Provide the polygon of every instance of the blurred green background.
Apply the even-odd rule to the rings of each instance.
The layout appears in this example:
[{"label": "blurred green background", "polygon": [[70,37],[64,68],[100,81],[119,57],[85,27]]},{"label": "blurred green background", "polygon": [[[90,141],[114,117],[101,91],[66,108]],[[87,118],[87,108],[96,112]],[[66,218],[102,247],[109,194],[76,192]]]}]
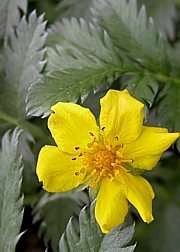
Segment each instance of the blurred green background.
[{"label": "blurred green background", "polygon": [[[77,222],[77,217],[81,208],[89,202],[87,192],[81,193],[74,196],[70,194],[58,194],[54,195],[43,192],[35,174],[36,159],[40,148],[45,144],[54,144],[47,127],[47,119],[35,118],[29,118],[28,120],[20,123],[26,130],[21,137],[20,148],[23,153],[23,158],[25,166],[23,174],[23,183],[22,190],[25,195],[25,203],[26,207],[22,227],[22,231],[27,230],[18,243],[17,248],[17,252],[38,252],[45,251],[45,247],[49,246],[49,251],[56,251],[57,243],[61,234],[63,233],[68,220],[73,214],[75,217],[75,222]],[[148,225],[143,223],[139,217],[135,209],[131,208],[131,213],[127,221],[133,222],[134,219],[136,224],[134,240],[131,243],[137,242],[136,252],[176,252],[180,251],[180,157],[179,159],[180,141],[167,151],[163,156],[157,167],[152,171],[146,173],[145,175],[151,183],[155,191],[156,196],[153,202],[154,222]],[[138,0],[138,6],[146,5],[147,14],[153,18],[155,27],[168,41],[172,48],[179,46],[180,36],[180,0]],[[79,18],[82,17],[88,22],[92,21],[91,18],[90,8],[93,0],[28,0],[28,13],[30,13],[35,9],[39,15],[44,13],[48,29],[55,23],[62,20],[64,17],[68,18],[75,17]],[[99,109],[99,100],[105,93],[106,88],[102,86],[96,93],[91,92],[82,104],[84,106],[89,107],[98,119]],[[149,109],[146,124],[149,125],[158,126],[158,118],[156,114],[156,108],[158,101]],[[6,120],[1,119],[0,131],[1,137],[7,129],[11,129],[18,124],[10,119]],[[113,83],[112,88],[117,89],[122,88],[123,82],[128,80],[121,78]],[[51,37],[48,37],[47,43],[52,44]]]}]

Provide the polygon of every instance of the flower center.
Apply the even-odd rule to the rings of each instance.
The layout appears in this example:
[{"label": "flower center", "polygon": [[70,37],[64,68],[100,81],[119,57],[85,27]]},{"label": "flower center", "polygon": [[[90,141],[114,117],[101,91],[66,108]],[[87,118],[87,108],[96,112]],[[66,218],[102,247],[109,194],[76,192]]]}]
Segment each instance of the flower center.
[{"label": "flower center", "polygon": [[114,180],[116,176],[121,172],[119,171],[123,169],[126,169],[121,166],[121,161],[119,157],[118,156],[118,152],[113,149],[112,147],[108,148],[107,149],[104,145],[100,144],[93,148],[92,154],[88,155],[85,156],[83,163],[85,167],[84,169],[88,172],[87,180],[91,181],[90,182],[90,187],[94,188],[97,187],[98,182],[99,182],[105,177],[109,178],[112,182]]},{"label": "flower center", "polygon": [[92,164],[93,162],[93,167],[98,170],[102,171],[105,170],[103,171],[108,171],[110,172],[112,168],[112,164],[114,163],[116,158],[115,153],[111,152],[113,151],[107,150],[99,150],[95,152],[94,151],[93,157]]},{"label": "flower center", "polygon": [[[93,142],[88,144],[87,146],[90,150],[89,152],[85,152],[78,155],[78,157],[82,158],[82,163],[83,167],[82,168],[79,172],[75,173],[75,175],[79,175],[80,173],[84,173],[85,177],[83,183],[89,182],[90,183],[90,187],[95,188],[96,188],[98,183],[105,177],[110,179],[110,181],[113,181],[122,171],[129,172],[124,166],[123,163],[131,163],[134,161],[132,160],[128,160],[123,157],[121,152],[120,150],[116,150],[116,147],[113,148],[111,145],[107,145],[102,141],[98,141],[94,138]],[[71,159],[76,161],[76,158]],[[122,147],[123,149],[123,144]]]}]

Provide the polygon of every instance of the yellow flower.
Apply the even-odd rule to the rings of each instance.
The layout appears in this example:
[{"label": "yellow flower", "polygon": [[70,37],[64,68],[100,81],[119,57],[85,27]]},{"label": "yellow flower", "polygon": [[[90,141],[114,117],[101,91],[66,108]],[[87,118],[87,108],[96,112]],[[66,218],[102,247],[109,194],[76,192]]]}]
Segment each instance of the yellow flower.
[{"label": "yellow flower", "polygon": [[136,171],[150,170],[155,167],[162,153],[179,137],[179,133],[168,133],[168,129],[143,126],[144,112],[143,113],[144,105],[129,94],[127,90],[121,91],[110,90],[100,101],[101,107],[101,111],[99,121],[100,127],[98,126],[94,117],[90,110],[79,105],[71,103],[64,103],[60,102],[52,107],[53,113],[49,116],[48,126],[56,142],[57,146],[46,146],[41,149],[38,160],[37,167],[37,173],[39,180],[43,182],[43,188],[50,192],[62,192],[70,190],[84,184],[89,186],[98,190],[95,212],[96,219],[101,228],[102,232],[107,233],[113,228],[123,222],[128,210],[128,201],[137,209],[143,221],[149,223],[153,220],[152,209],[152,200],[155,196],[152,188],[148,181],[141,176],[137,175]]}]

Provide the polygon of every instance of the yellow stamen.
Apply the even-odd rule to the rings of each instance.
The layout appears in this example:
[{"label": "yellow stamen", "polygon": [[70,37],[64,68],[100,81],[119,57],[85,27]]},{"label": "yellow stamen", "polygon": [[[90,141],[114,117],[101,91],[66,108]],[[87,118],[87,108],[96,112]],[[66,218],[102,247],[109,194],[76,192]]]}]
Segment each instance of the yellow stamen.
[{"label": "yellow stamen", "polygon": [[122,159],[121,162],[133,163],[132,162],[134,161],[131,159]]},{"label": "yellow stamen", "polygon": [[[90,181],[90,187],[95,188],[96,188],[98,183],[105,177],[109,178],[110,182],[115,180],[117,176],[120,176],[121,171],[130,172],[126,168],[121,165],[124,163],[131,163],[134,161],[131,159],[125,159],[120,148],[117,152],[116,148],[109,144],[105,142],[103,138],[98,142],[95,136],[92,142],[87,144],[87,147],[91,149],[88,153],[83,153],[83,162],[82,162],[85,167],[80,170],[80,172],[85,173],[86,173],[86,176],[84,182],[86,182]],[[89,133],[93,138],[93,133],[92,135],[90,131]]]}]

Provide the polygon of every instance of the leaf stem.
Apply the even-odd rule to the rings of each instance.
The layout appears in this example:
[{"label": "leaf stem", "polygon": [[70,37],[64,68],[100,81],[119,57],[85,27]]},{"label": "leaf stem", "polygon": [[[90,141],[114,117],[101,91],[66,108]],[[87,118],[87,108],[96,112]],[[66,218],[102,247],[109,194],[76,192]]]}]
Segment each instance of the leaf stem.
[{"label": "leaf stem", "polygon": [[172,76],[166,76],[162,74],[155,74],[154,76],[158,81],[165,82],[166,83],[170,81],[170,82],[174,82],[175,83],[180,84],[180,78]]},{"label": "leaf stem", "polygon": [[[157,81],[164,82],[162,83],[172,82],[177,84],[180,85],[180,77],[172,76],[168,76],[161,73],[156,73],[140,70],[130,68],[128,69],[123,69],[123,72],[121,68],[121,72],[128,73],[136,74],[140,74],[146,76],[151,76],[157,79]],[[113,70],[118,72],[120,69],[115,68],[115,69]]]},{"label": "leaf stem", "polygon": [[4,119],[3,120],[10,123],[11,124],[18,126],[20,125],[21,126],[24,128],[25,128],[36,138],[46,138],[47,136],[45,132],[40,128],[34,125],[28,121],[20,120],[9,115],[2,111],[0,111],[0,119]]}]

